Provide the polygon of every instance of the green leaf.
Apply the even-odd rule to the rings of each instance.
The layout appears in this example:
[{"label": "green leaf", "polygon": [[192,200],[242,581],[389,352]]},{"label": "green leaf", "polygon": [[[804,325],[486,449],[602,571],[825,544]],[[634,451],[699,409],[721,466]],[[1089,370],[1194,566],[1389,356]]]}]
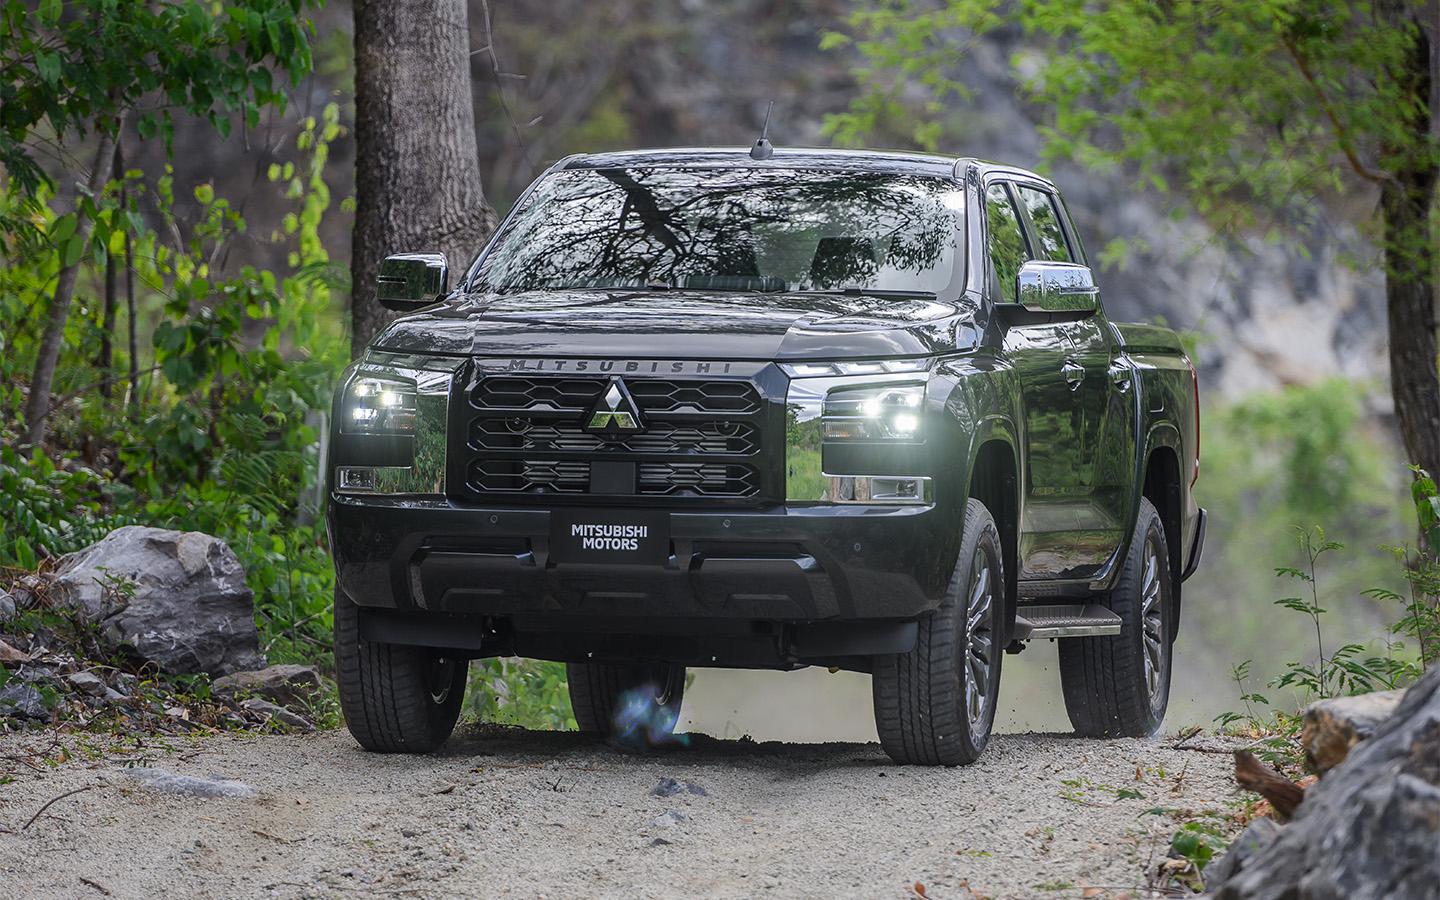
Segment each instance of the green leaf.
[{"label": "green leaf", "polygon": [[78,223],[77,215],[71,213],[59,217],[52,223],[49,233],[52,243],[58,246],[64,243],[75,233]]},{"label": "green leaf", "polygon": [[62,71],[62,60],[58,54],[45,51],[38,51],[35,56],[35,63],[36,69],[43,81],[52,88],[58,85]]},{"label": "green leaf", "polygon": [[84,238],[78,234],[72,234],[64,246],[62,257],[62,265],[67,268],[75,265],[83,255],[85,244]]}]

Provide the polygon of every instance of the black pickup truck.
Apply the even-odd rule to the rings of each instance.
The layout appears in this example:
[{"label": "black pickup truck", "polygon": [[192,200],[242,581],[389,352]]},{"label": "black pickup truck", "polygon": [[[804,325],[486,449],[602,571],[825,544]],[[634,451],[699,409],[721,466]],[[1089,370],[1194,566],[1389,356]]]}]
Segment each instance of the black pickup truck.
[{"label": "black pickup truck", "polygon": [[380,302],[407,313],[384,330],[346,373],[336,395],[328,453],[329,534],[336,567],[335,650],[343,710],[354,737],[369,750],[427,752],[442,744],[457,721],[469,659],[513,655],[566,662],[576,722],[618,740],[664,740],[677,721],[688,666],[788,669],[817,665],[872,673],[875,719],[883,748],[898,762],[951,765],[973,761],[985,748],[994,720],[1003,654],[1040,638],[1059,638],[1063,697],[1077,733],[1091,736],[1152,734],[1165,716],[1183,581],[1199,561],[1206,517],[1191,496],[1199,465],[1198,389],[1194,370],[1175,333],[1160,327],[1113,323],[1105,316],[1083,245],[1053,184],[1025,170],[968,159],[877,152],[713,149],[605,153],[564,158],[535,181],[453,288],[443,256],[421,253],[389,257],[377,278]]}]

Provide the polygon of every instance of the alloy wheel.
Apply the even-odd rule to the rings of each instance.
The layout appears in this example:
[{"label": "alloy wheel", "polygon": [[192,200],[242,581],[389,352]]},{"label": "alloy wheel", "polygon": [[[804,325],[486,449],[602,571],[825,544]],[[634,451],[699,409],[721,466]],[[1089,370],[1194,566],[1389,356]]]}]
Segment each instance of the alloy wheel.
[{"label": "alloy wheel", "polygon": [[966,611],[965,656],[962,675],[968,721],[972,736],[977,739],[983,737],[986,726],[994,656],[996,651],[993,626],[996,586],[990,555],[983,546],[977,546],[972,560]]},{"label": "alloy wheel", "polygon": [[1163,703],[1169,661],[1165,636],[1164,607],[1165,593],[1161,571],[1160,550],[1156,537],[1152,534],[1146,536],[1141,589],[1141,634],[1145,683],[1151,708],[1156,709]]}]

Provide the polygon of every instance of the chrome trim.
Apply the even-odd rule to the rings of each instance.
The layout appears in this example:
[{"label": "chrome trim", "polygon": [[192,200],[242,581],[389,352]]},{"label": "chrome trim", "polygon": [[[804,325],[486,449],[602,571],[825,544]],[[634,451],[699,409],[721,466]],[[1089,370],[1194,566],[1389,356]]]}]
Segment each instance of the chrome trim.
[{"label": "chrome trim", "polygon": [[[836,475],[824,474],[827,484],[825,502],[839,504],[860,504],[894,506],[933,505],[934,500],[933,481],[931,477],[923,476],[883,475]],[[877,490],[876,485],[887,482],[917,482],[918,496],[906,497],[889,490]]]}]

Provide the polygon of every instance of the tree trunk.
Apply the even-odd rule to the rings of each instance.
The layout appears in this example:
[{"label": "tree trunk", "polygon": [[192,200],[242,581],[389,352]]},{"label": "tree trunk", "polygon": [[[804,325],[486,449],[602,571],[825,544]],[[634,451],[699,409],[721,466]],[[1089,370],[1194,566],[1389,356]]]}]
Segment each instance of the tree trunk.
[{"label": "tree trunk", "polygon": [[1384,250],[1391,384],[1398,420],[1409,461],[1440,477],[1440,364],[1437,354],[1436,285],[1436,247],[1431,225],[1440,170],[1424,144],[1433,127],[1431,105],[1435,74],[1430,31],[1416,21],[1416,41],[1403,69],[1394,73],[1402,88],[1413,99],[1411,140],[1383,150],[1385,168],[1393,177],[1382,186],[1381,202],[1384,230]]},{"label": "tree trunk", "polygon": [[357,356],[390,318],[374,298],[374,281],[380,260],[390,253],[433,250],[445,254],[450,264],[452,288],[495,226],[495,215],[484,195],[480,176],[470,79],[468,26],[465,0],[421,0],[403,4],[378,0],[354,0],[356,183],[357,206],[352,248],[352,354]]},{"label": "tree trunk", "polygon": [[[100,338],[101,343],[97,357],[96,364],[102,375],[100,390],[103,400],[109,401],[112,393],[113,379],[113,333],[115,326],[117,307],[117,274],[114,256],[107,253],[105,267],[103,314]],[[118,138],[113,156],[112,179],[117,180],[123,178],[123,154]]]},{"label": "tree trunk", "polygon": [[[53,378],[63,344],[64,333],[80,267],[79,260],[74,265],[61,267],[47,325],[40,343],[26,407],[26,445],[38,448],[44,441],[50,407]],[[98,198],[106,183],[111,169],[115,145],[113,135],[102,131],[87,188],[91,197]],[[93,229],[93,222],[82,215],[76,231],[87,243]]]}]

